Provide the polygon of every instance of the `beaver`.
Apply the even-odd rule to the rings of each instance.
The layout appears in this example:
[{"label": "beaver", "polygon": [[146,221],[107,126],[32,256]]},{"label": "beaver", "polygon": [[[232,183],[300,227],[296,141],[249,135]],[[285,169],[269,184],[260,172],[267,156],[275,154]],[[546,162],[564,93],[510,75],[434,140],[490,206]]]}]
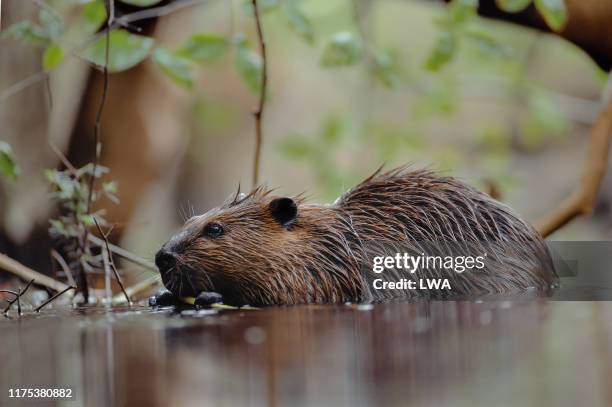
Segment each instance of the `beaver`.
[{"label": "beaver", "polygon": [[[238,193],[219,207],[188,220],[180,231],[161,247],[155,259],[165,286],[176,296],[195,297],[202,293],[219,293],[225,303],[235,305],[285,305],[311,303],[371,302],[398,297],[423,297],[436,298],[476,294],[507,293],[532,289],[543,291],[551,288],[557,279],[549,252],[540,235],[508,207],[455,178],[405,166],[385,172],[379,170],[340,197],[332,204],[323,205],[306,203],[303,195],[292,197],[273,196],[273,190],[258,186],[247,194]],[[459,255],[484,255],[486,267],[461,273],[443,268],[440,263],[410,273],[396,268],[379,274],[372,271],[373,255],[404,253],[425,257],[433,253]],[[452,290],[379,290],[371,283],[377,278],[412,280],[443,275],[451,282]]]}]

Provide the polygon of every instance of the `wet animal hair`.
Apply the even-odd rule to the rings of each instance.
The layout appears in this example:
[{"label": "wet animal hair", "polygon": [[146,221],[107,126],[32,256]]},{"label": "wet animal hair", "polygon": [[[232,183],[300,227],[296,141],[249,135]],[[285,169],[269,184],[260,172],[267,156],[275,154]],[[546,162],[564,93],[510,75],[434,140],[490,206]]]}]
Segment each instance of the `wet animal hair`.
[{"label": "wet animal hair", "polygon": [[[221,293],[227,303],[257,305],[378,301],[397,296],[459,296],[514,292],[528,289],[547,290],[557,279],[544,241],[531,226],[522,220],[508,207],[454,178],[441,176],[429,171],[403,167],[387,172],[377,172],[343,195],[331,205],[307,204],[302,197],[274,197],[271,190],[259,187],[245,195],[239,193],[220,207],[189,220],[180,232],[161,248],[176,254],[176,266],[161,271],[163,280],[169,290],[179,295],[196,295],[204,290]],[[372,271],[372,257],[402,252],[432,255],[487,255],[486,267],[482,270],[457,273],[439,268],[427,269],[409,276],[404,270],[392,270],[376,275]],[[413,290],[374,290],[371,283],[374,277],[396,282],[399,278],[419,279],[426,277],[447,277],[453,292]]]}]

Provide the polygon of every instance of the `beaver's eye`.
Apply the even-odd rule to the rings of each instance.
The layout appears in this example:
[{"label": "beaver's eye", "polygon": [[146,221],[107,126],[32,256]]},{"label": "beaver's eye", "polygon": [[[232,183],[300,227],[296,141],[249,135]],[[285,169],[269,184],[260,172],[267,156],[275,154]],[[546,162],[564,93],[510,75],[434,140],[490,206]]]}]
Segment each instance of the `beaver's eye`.
[{"label": "beaver's eye", "polygon": [[206,236],[212,238],[216,238],[220,236],[224,233],[224,229],[223,228],[220,224],[216,223],[210,223],[205,226],[203,233]]}]

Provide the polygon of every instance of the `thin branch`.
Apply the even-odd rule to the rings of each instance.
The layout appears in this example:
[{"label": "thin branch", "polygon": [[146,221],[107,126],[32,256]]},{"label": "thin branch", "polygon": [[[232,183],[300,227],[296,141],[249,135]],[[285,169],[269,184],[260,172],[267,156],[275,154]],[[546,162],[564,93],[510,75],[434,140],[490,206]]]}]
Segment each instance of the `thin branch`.
[{"label": "thin branch", "polygon": [[21,288],[18,289],[18,294],[16,298],[17,302],[18,314],[18,316],[21,316],[22,315],[21,302],[21,294],[22,296]]},{"label": "thin branch", "polygon": [[71,163],[62,151],[50,140],[49,141],[49,145],[52,150],[58,157],[63,164],[73,176],[78,177],[78,171]]},{"label": "thin branch", "polygon": [[[152,263],[118,246],[109,243],[108,246],[112,253],[117,255],[124,259],[129,261],[142,267],[154,271],[158,271],[157,267]],[[105,246],[106,243],[101,239],[91,234],[87,237],[90,241],[100,247]]]},{"label": "thin branch", "polygon": [[3,314],[7,314],[13,304],[17,301],[18,303],[18,314],[21,315],[20,308],[21,310],[20,303],[20,297],[24,295],[28,290],[32,284],[35,280],[36,279],[31,279],[23,289],[20,288],[18,291],[18,294],[13,300],[9,301],[7,305],[3,311]]},{"label": "thin branch", "polygon": [[69,266],[68,265],[65,260],[55,249],[51,249],[50,254],[51,252],[51,256],[55,259],[62,269],[68,280],[69,284],[69,285],[74,286],[76,285],[75,281]]},{"label": "thin branch", "polygon": [[72,289],[76,289],[77,288],[73,286],[69,286],[62,290],[63,291],[57,293],[46,301],[44,302],[40,305],[33,311],[37,312],[40,312],[41,309],[50,303],[63,294]]},{"label": "thin branch", "polygon": [[123,293],[128,304],[131,303],[130,297],[128,295],[118,272],[115,266],[113,258],[111,255],[111,253],[108,240],[108,236],[102,230],[96,218],[94,216],[94,222],[99,232],[103,238],[105,245],[108,262]]},{"label": "thin branch", "polygon": [[106,299],[111,300],[112,298],[111,277],[111,273],[108,250],[103,246],[101,256],[102,254],[102,259],[104,270],[105,278],[105,293]]},{"label": "thin branch", "polygon": [[15,83],[8,88],[0,94],[0,103],[4,102],[7,99],[31,86],[45,79],[48,75],[48,71],[41,71],[26,78],[20,81]]},{"label": "thin branch", "polygon": [[[103,111],[106,104],[108,93],[109,74],[108,67],[110,48],[110,33],[114,18],[114,0],[105,0],[105,7],[107,15],[105,34],[105,59],[103,69],[103,88],[100,103],[96,115],[94,126],[93,164],[91,173],[88,180],[88,193],[86,211],[87,216],[91,214],[92,204],[100,157],[101,148],[100,135],[100,129]],[[85,302],[88,303],[89,291],[86,270],[84,266],[85,263],[81,257],[80,278],[80,286]],[[90,228],[84,227],[83,237],[79,236],[81,255],[85,255],[88,251],[89,247],[89,242],[88,237]]]},{"label": "thin branch", "polygon": [[1,253],[0,254],[0,268],[16,275],[26,281],[33,279],[36,279],[35,284],[49,288],[55,291],[60,291],[65,289],[67,285],[31,269],[11,258]]},{"label": "thin branch", "polygon": [[102,116],[108,95],[108,67],[110,48],[110,33],[114,18],[114,0],[106,0],[105,3],[108,18],[106,22],[105,41],[105,60],[103,68],[103,88],[100,102],[95,119],[94,130],[94,134],[93,169],[89,179],[89,187],[87,203],[87,214],[89,215],[91,211],[92,200],[95,186],[96,174],[100,159],[100,151],[101,147],[100,138],[100,128]]},{"label": "thin branch", "polygon": [[262,80],[257,110],[253,113],[255,118],[255,131],[256,141],[253,168],[253,187],[257,186],[259,179],[260,162],[262,139],[262,119],[264,111],[267,91],[267,64],[266,45],[262,29],[261,20],[258,7],[257,0],[252,0],[257,31],[260,53],[263,61]]},{"label": "thin branch", "polygon": [[592,213],[597,195],[607,169],[609,149],[612,137],[612,99],[600,113],[597,120],[591,130],[587,156],[584,161],[581,182],[576,186],[574,191],[567,199],[536,223],[536,228],[542,236],[546,237],[580,215],[587,215]]}]

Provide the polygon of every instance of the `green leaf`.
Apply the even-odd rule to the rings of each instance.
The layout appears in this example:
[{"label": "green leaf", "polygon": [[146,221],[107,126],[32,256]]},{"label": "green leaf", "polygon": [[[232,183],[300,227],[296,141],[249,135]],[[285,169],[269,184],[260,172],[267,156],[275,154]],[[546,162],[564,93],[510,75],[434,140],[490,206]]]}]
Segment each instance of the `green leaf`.
[{"label": "green leaf", "polygon": [[307,157],[313,154],[316,150],[310,143],[306,138],[298,136],[291,136],[280,142],[278,146],[280,151],[284,155],[288,158],[297,159],[302,159]]},{"label": "green leaf", "polygon": [[373,54],[371,72],[374,77],[379,83],[388,88],[392,88],[398,83],[398,78],[393,65],[393,61],[391,57],[387,52],[375,51]]},{"label": "green leaf", "polygon": [[50,71],[54,69],[57,65],[61,63],[65,55],[63,49],[57,44],[51,44],[45,51],[43,57],[43,67],[45,71]]},{"label": "green leaf", "polygon": [[448,11],[450,18],[450,23],[456,25],[460,25],[465,23],[469,20],[477,15],[478,0],[452,0],[448,7]]},{"label": "green leaf", "polygon": [[522,11],[526,9],[532,2],[532,0],[496,0],[497,6],[502,10],[506,12],[513,13],[517,13]]},{"label": "green leaf", "polygon": [[49,44],[50,40],[44,29],[30,21],[21,21],[10,26],[1,33],[0,38],[12,38],[28,44],[45,47]]},{"label": "green leaf", "polygon": [[67,172],[53,169],[45,169],[44,174],[47,181],[51,184],[53,191],[52,196],[57,199],[63,200],[64,199],[72,199],[76,196],[78,185],[78,181],[73,180]]},{"label": "green leaf", "polygon": [[308,44],[313,45],[315,40],[314,30],[311,21],[306,17],[301,8],[301,0],[286,0],[284,10],[289,23],[290,27],[303,38]]},{"label": "green leaf", "polygon": [[363,45],[360,39],[351,33],[347,32],[339,32],[334,35],[324,49],[321,59],[321,65],[328,67],[352,65],[360,61],[363,57],[364,49]]},{"label": "green leaf", "polygon": [[55,38],[59,37],[62,33],[64,29],[63,21],[59,14],[52,9],[48,7],[41,7],[39,14],[39,20],[47,34],[51,38]]},{"label": "green leaf", "polygon": [[54,185],[58,184],[59,176],[60,178],[60,173],[58,170],[52,169],[45,169],[43,172],[44,175],[46,180],[50,183]]},{"label": "green leaf", "polygon": [[82,222],[84,226],[94,226],[95,224],[94,216],[91,214],[78,214],[78,219]]},{"label": "green leaf", "polygon": [[116,181],[108,181],[110,182],[105,182],[102,184],[102,188],[105,193],[110,194],[116,194],[117,192],[117,185]]},{"label": "green leaf", "polygon": [[342,135],[343,127],[343,123],[340,117],[332,116],[326,119],[320,131],[319,136],[323,142],[324,145],[330,147],[336,145],[340,140]]},{"label": "green leaf", "polygon": [[116,196],[117,192],[117,184],[114,180],[109,182],[104,182],[102,185],[102,192],[103,190],[105,196],[114,203],[117,204],[119,203],[119,198]]},{"label": "green leaf", "polygon": [[97,31],[105,22],[107,18],[105,5],[103,0],[94,0],[84,5],[82,11],[81,16],[85,26],[85,30],[92,33]]},{"label": "green leaf", "polygon": [[96,179],[97,178],[98,178],[105,174],[109,173],[109,168],[100,165],[96,165],[95,168],[95,175],[94,172],[94,164],[92,163],[88,163],[76,171],[80,174],[85,174],[94,175]]},{"label": "green leaf", "polygon": [[136,6],[142,7],[146,7],[154,5],[159,3],[163,0],[119,0],[123,3]]},{"label": "green leaf", "polygon": [[[122,29],[116,30],[110,32],[108,67],[109,72],[116,72],[126,70],[136,65],[145,59],[149,54],[154,44],[154,40],[148,37],[132,34]],[[101,35],[98,39],[79,54],[84,59],[100,67],[105,66],[106,48],[106,35]]]},{"label": "green leaf", "polygon": [[559,31],[564,28],[564,27],[567,22],[567,11],[564,0],[534,0],[536,8],[542,15],[548,26],[555,31]]},{"label": "green leaf", "polygon": [[199,33],[192,36],[183,47],[178,50],[177,54],[185,58],[187,58],[195,62],[204,62],[216,59],[222,56],[226,50],[228,44],[226,39],[220,35],[203,33]]},{"label": "green leaf", "polygon": [[189,89],[193,87],[193,80],[190,68],[189,60],[188,60],[165,48],[159,47],[154,50],[152,58],[155,63],[159,66],[164,73],[179,85]]},{"label": "green leaf", "polygon": [[430,71],[438,71],[452,60],[457,49],[458,41],[456,33],[446,30],[442,30],[439,34],[435,44],[425,64],[425,68]]},{"label": "green leaf", "polygon": [[252,50],[243,42],[237,46],[235,54],[235,61],[234,61],[236,70],[247,86],[253,93],[257,94],[261,91],[263,67],[263,61],[260,55]]},{"label": "green leaf", "polygon": [[20,174],[20,170],[13,157],[13,152],[11,146],[7,143],[3,141],[0,141],[0,173],[6,177],[13,180],[17,178]]},{"label": "green leaf", "polygon": [[59,220],[54,219],[50,219],[49,221],[51,226],[50,228],[52,233],[53,232],[59,234],[63,236],[69,237],[70,235],[64,224],[64,223]]},{"label": "green leaf", "polygon": [[549,140],[559,137],[565,136],[570,128],[571,124],[568,119],[550,97],[539,91],[534,90],[530,93],[527,104],[529,115],[521,130],[521,139],[526,146],[530,148],[536,147]]}]

